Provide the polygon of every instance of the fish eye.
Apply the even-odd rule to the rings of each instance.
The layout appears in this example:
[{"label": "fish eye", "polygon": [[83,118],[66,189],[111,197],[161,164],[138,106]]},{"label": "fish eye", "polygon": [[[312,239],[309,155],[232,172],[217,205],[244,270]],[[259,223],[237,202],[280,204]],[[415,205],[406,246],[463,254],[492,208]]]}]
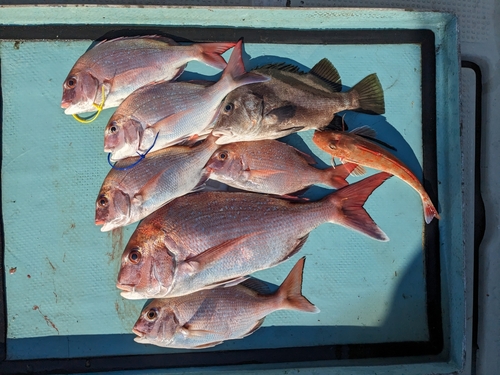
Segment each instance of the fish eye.
[{"label": "fish eye", "polygon": [[221,152],[218,156],[218,159],[221,160],[226,160],[228,157],[228,152],[226,151]]},{"label": "fish eye", "polygon": [[107,198],[103,195],[101,195],[100,197],[99,195],[98,202],[99,206],[104,207],[106,207],[107,206],[109,202]]},{"label": "fish eye", "polygon": [[131,263],[135,264],[139,263],[140,260],[142,256],[139,250],[140,249],[135,248],[129,253],[128,258],[129,259]]},{"label": "fish eye", "polygon": [[110,125],[111,125],[109,129],[110,131],[110,133],[115,133],[117,130],[117,122],[115,121],[111,122]]},{"label": "fish eye", "polygon": [[157,310],[153,308],[146,313],[146,318],[151,321],[152,321],[157,318],[158,314]]},{"label": "fish eye", "polygon": [[330,149],[335,150],[337,148],[336,143],[332,142],[331,141],[328,145]]},{"label": "fish eye", "polygon": [[234,107],[233,103],[229,103],[224,107],[224,111],[227,113],[230,112],[233,108]]},{"label": "fish eye", "polygon": [[77,81],[76,77],[69,77],[66,82],[67,87],[70,88],[70,89],[75,87],[77,83]]}]

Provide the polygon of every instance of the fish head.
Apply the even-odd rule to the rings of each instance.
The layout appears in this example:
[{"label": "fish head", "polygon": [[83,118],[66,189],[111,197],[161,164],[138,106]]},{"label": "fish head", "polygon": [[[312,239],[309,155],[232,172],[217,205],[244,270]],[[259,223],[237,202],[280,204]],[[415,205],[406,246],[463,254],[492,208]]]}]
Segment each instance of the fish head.
[{"label": "fish head", "polygon": [[224,176],[228,178],[233,178],[237,176],[243,169],[242,162],[242,157],[240,153],[239,153],[235,144],[229,144],[219,147],[214,153],[209,160],[206,165],[206,169],[215,175]]},{"label": "fish head", "polygon": [[263,97],[252,92],[245,87],[241,87],[228,95],[222,103],[219,115],[212,134],[218,138],[216,144],[225,144],[240,141],[249,141],[255,139],[255,135],[259,133],[261,121],[262,122],[264,107]]},{"label": "fish head", "polygon": [[133,234],[126,247],[122,255],[120,268],[116,285],[118,289],[124,290],[121,294],[124,298],[132,299],[155,298],[160,298],[166,296],[171,289],[173,284],[175,272],[175,260],[164,244],[161,229],[159,234],[155,228],[140,224]]},{"label": "fish head", "polygon": [[139,147],[139,145],[143,132],[143,126],[139,121],[133,118],[115,113],[110,119],[105,127],[104,144],[104,151],[113,154],[113,159],[118,160],[130,156],[134,156]]},{"label": "fish head", "polygon": [[168,299],[156,299],[146,306],[142,311],[132,330],[137,336],[134,340],[139,343],[153,343],[157,345],[166,346],[172,342],[177,332],[182,328],[176,315],[176,312],[172,306],[173,303]]},{"label": "fish head", "polygon": [[102,187],[96,200],[95,219],[95,225],[103,225],[100,231],[108,231],[112,229],[126,225],[129,221],[131,216],[131,204],[129,195],[125,193],[118,187],[110,187],[106,185]]},{"label": "fish head", "polygon": [[318,147],[327,152],[335,151],[339,148],[342,135],[341,132],[334,131],[328,130],[315,130],[313,137],[313,141]]},{"label": "fish head", "polygon": [[61,104],[61,108],[65,108],[65,114],[71,115],[86,112],[91,112],[96,110],[93,104],[99,91],[99,82],[89,71],[81,71],[73,68],[63,83],[63,92]]}]

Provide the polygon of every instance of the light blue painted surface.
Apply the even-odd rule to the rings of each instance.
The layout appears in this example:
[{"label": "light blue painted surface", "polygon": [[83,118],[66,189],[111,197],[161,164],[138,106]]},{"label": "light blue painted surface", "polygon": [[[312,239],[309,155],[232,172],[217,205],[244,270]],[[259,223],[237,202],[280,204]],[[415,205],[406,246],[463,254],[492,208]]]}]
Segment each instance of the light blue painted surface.
[{"label": "light blue painted surface", "polygon": [[[107,110],[91,126],[79,125],[59,109],[62,82],[74,62],[90,45],[91,41],[24,42],[16,49],[12,40],[1,43],[4,106],[2,180],[6,249],[5,257],[8,307],[8,359],[175,352],[170,350],[136,344],[129,333],[143,302],[122,300],[114,286],[119,256],[133,228],[125,228],[121,243],[118,234],[101,233],[93,224],[94,200],[108,168],[102,150],[103,127],[113,110]],[[427,339],[421,246],[422,208],[418,195],[403,182],[392,178],[376,191],[365,205],[369,213],[392,240],[388,243],[379,243],[341,227],[325,224],[314,231],[303,250],[289,262],[254,275],[275,284],[280,284],[298,257],[307,255],[303,293],[323,311],[318,316],[282,311],[268,316],[264,328],[244,340],[226,343],[212,350],[295,345],[422,340]],[[461,191],[456,187],[460,177],[458,106],[453,97],[459,83],[453,76],[458,69],[456,54],[456,32],[453,21],[446,31],[451,44],[444,43],[444,24],[452,18],[434,13],[331,11],[323,9],[298,13],[273,9],[274,19],[295,18],[297,28],[336,27],[426,27],[435,30],[438,46],[438,165],[440,208],[444,219],[440,222],[443,260],[447,277],[443,277],[444,317],[452,310],[455,316],[444,327],[453,333],[452,356],[459,363],[463,330],[463,288],[456,290],[462,279],[460,238],[461,228]],[[335,46],[259,45],[245,44],[245,50],[250,58],[247,68],[269,61],[260,56],[273,55],[272,62],[291,57],[305,67],[311,67],[323,57],[329,57],[341,74],[344,85],[351,86],[370,73],[377,72],[385,90],[386,118],[350,113],[345,118],[351,128],[369,123],[378,131],[379,137],[399,148],[398,156],[417,173],[421,173],[420,58],[418,47],[413,45],[383,46]],[[219,8],[213,11],[170,9],[162,24],[173,25],[197,20],[197,24],[237,25],[258,27],[269,15],[250,9],[234,11]],[[84,11],[70,7],[50,9],[51,22],[70,19],[76,22],[124,22],[131,16],[130,10],[89,7]],[[133,9],[134,23],[154,24],[166,13],[165,9]],[[310,142],[311,133],[301,133],[307,148],[297,136],[288,137],[289,142],[313,153],[327,163],[329,159]],[[12,9],[4,8],[1,14],[3,24],[40,10],[29,9],[14,16]],[[187,69],[211,76],[217,71],[193,62]],[[52,345],[37,345],[36,336]],[[25,351],[27,343],[33,343],[34,351]],[[241,18],[225,18],[236,11]],[[312,193],[317,196],[325,193],[317,188]],[[18,267],[14,274],[7,273],[11,267]],[[77,10],[79,17],[70,17]]]}]

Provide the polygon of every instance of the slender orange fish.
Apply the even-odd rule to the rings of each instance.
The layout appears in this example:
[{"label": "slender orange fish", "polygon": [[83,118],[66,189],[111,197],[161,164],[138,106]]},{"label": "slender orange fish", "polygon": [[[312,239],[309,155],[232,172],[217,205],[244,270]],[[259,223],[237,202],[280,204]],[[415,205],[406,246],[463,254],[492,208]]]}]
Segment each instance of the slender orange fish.
[{"label": "slender orange fish", "polygon": [[425,220],[428,225],[434,218],[441,219],[431,200],[418,179],[399,159],[392,154],[368,139],[366,138],[375,138],[375,131],[366,126],[355,129],[349,132],[336,131],[329,129],[315,131],[313,138],[314,143],[320,148],[334,157],[338,158],[343,162],[349,162],[387,172],[403,180],[418,192],[421,197],[424,209]]}]

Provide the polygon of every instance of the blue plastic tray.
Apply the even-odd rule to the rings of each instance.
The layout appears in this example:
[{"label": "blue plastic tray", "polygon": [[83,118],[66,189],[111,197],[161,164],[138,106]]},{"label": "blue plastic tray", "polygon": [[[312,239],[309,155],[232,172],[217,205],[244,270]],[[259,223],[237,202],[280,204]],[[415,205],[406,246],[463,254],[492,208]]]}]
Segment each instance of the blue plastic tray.
[{"label": "blue plastic tray", "polygon": [[[450,371],[461,366],[464,311],[460,149],[456,18],[445,14],[379,10],[285,9],[87,7],[23,7],[5,7],[0,10],[1,39],[0,44],[2,104],[2,207],[4,234],[5,361],[0,364],[1,373],[55,370],[74,372],[93,370],[200,367],[253,363],[276,367],[335,366],[364,363],[386,357],[385,364],[422,361]],[[103,234],[94,224],[94,201],[109,167],[103,149],[103,129],[113,110],[104,110],[98,120],[88,126],[77,123],[59,108],[63,81],[75,61],[98,37],[143,34],[158,32],[195,41],[234,40],[244,37],[247,69],[270,62],[291,62],[307,70],[325,56],[338,68],[346,89],[376,71],[385,91],[386,115],[377,117],[347,111],[345,120],[351,129],[368,124],[376,130],[380,139],[398,148],[397,154],[424,182],[443,219],[424,225],[420,197],[405,183],[393,177],[374,192],[364,207],[391,239],[382,244],[342,227],[326,223],[312,232],[304,248],[287,263],[254,275],[279,286],[299,256],[307,256],[302,293],[322,310],[318,315],[281,311],[268,315],[262,329],[242,340],[230,341],[211,349],[190,352],[136,344],[130,331],[145,301],[123,300],[115,286],[120,256],[135,226]],[[320,167],[326,167],[331,159],[311,142],[311,131],[287,137],[286,142],[315,155]],[[218,72],[199,63],[190,63],[181,79],[218,77]],[[316,186],[307,195],[314,200],[330,191]],[[404,373],[418,371],[411,364]],[[130,355],[143,355],[142,361]]]}]

